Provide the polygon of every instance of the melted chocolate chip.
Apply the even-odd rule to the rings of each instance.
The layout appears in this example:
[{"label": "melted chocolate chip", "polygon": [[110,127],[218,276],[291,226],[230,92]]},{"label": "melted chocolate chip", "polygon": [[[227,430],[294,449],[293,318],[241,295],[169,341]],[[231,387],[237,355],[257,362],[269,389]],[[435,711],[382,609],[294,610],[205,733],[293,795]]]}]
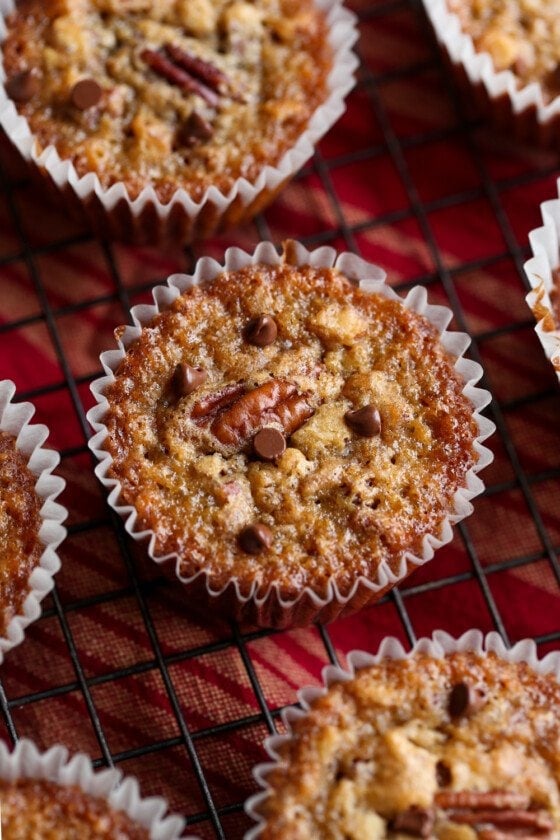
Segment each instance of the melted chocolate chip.
[{"label": "melted chocolate chip", "polygon": [[182,145],[191,147],[205,141],[209,140],[213,135],[213,129],[209,122],[197,112],[193,111],[187,120],[180,128],[177,135],[178,142]]},{"label": "melted chocolate chip", "polygon": [[253,440],[253,448],[256,455],[260,458],[267,461],[273,461],[282,455],[286,448],[286,441],[284,435],[277,429],[270,427],[265,427],[256,434]]},{"label": "melted chocolate chip", "polygon": [[79,81],[73,86],[70,95],[70,99],[73,105],[79,110],[84,111],[98,104],[102,96],[103,91],[100,85],[93,79],[86,78]]},{"label": "melted chocolate chip", "polygon": [[39,82],[35,73],[30,70],[26,70],[19,73],[7,80],[5,87],[7,95],[16,102],[28,102],[39,91]]},{"label": "melted chocolate chip", "polygon": [[347,426],[354,432],[360,436],[365,437],[375,437],[381,432],[381,420],[379,412],[373,405],[367,405],[359,409],[345,413],[344,418]]},{"label": "melted chocolate chip", "polygon": [[481,689],[471,686],[464,682],[460,682],[453,686],[449,697],[448,706],[449,715],[454,718],[472,714],[477,711],[482,705],[486,696],[485,692]]},{"label": "melted chocolate chip", "polygon": [[452,778],[451,770],[445,762],[441,760],[437,762],[435,770],[436,770],[436,780],[439,787],[447,787],[451,784]]},{"label": "melted chocolate chip", "polygon": [[433,810],[416,806],[412,806],[405,811],[397,814],[391,822],[391,829],[395,832],[400,832],[423,838],[429,837],[433,828],[435,816]]},{"label": "melted chocolate chip", "polygon": [[274,319],[268,315],[261,315],[251,320],[247,325],[244,332],[244,338],[249,343],[259,347],[264,347],[269,345],[274,342],[277,336],[277,325]]},{"label": "melted chocolate chip", "polygon": [[173,387],[179,397],[185,397],[192,393],[206,381],[207,377],[207,373],[203,368],[197,367],[193,367],[184,363],[179,363],[176,367],[174,372],[172,381]]},{"label": "melted chocolate chip", "polygon": [[264,523],[256,522],[243,528],[238,536],[238,542],[241,549],[248,554],[257,555],[270,548],[273,538],[272,532]]}]

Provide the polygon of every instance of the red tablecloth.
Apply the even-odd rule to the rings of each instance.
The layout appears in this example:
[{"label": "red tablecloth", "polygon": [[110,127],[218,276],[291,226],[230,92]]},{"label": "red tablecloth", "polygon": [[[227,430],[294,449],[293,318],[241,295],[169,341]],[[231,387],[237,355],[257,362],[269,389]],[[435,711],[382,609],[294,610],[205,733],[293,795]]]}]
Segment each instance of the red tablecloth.
[{"label": "red tablecloth", "polygon": [[[438,626],[456,634],[472,626],[502,630],[510,641],[536,635],[541,652],[560,646],[559,582],[560,546],[560,393],[552,369],[542,354],[524,298],[525,281],[521,271],[529,230],[539,225],[539,202],[555,196],[559,156],[514,146],[493,134],[458,96],[444,72],[418,0],[354,2],[361,19],[363,68],[345,116],[321,144],[319,154],[257,223],[184,252],[168,253],[99,242],[36,195],[5,148],[0,156],[0,378],[14,378],[20,396],[34,401],[38,419],[51,427],[51,444],[63,451],[62,472],[69,484],[62,500],[70,508],[70,534],[61,551],[63,568],[57,578],[57,595],[46,603],[44,617],[29,630],[25,643],[9,654],[0,674],[9,712],[0,723],[0,736],[10,738],[9,727],[45,747],[59,741],[139,775],[144,794],[164,793],[174,809],[193,819],[192,830],[206,837],[240,838],[248,824],[240,804],[255,787],[249,771],[263,757],[262,740],[278,720],[278,708],[295,700],[297,686],[318,681],[328,657],[328,642],[340,657],[355,646],[373,651],[384,635],[428,634]],[[489,490],[454,540],[395,597],[329,627],[327,636],[317,628],[279,634],[258,633],[241,636],[226,623],[210,625],[190,616],[178,586],[163,581],[139,548],[130,544],[109,514],[87,450],[84,412],[90,405],[89,383],[99,372],[99,352],[113,345],[112,329],[126,319],[127,306],[148,299],[151,286],[171,273],[190,269],[193,257],[208,254],[219,258],[232,243],[252,250],[260,236],[279,241],[288,236],[354,250],[385,267],[395,287],[426,284],[431,301],[453,306],[456,325],[471,332],[496,401],[489,414],[499,425],[491,445],[497,457],[484,476]]]}]

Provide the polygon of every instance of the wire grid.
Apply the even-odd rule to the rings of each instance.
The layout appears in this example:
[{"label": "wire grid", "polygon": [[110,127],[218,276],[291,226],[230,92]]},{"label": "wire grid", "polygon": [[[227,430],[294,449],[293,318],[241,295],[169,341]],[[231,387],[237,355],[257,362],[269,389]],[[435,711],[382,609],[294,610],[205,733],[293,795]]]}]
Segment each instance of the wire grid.
[{"label": "wire grid", "polygon": [[[559,647],[560,518],[559,393],[552,370],[542,355],[524,299],[527,231],[539,223],[538,202],[554,195],[558,156],[518,148],[495,138],[459,96],[444,67],[418,0],[354,3],[362,29],[360,78],[345,117],[320,146],[313,160],[273,206],[244,229],[172,255],[98,241],[36,197],[7,148],[2,148],[0,178],[0,376],[15,378],[20,399],[33,399],[59,450],[68,486],[63,501],[71,510],[69,537],[62,549],[63,568],[41,619],[28,632],[26,642],[10,654],[0,674],[0,702],[5,740],[30,735],[44,748],[57,741],[92,754],[97,765],[116,765],[139,776],[144,794],[162,793],[186,818],[190,830],[205,837],[240,838],[250,823],[243,813],[243,799],[254,790],[249,768],[263,758],[262,739],[282,726],[279,714],[301,685],[319,681],[323,664],[340,662],[352,647],[374,649],[389,632],[410,643],[439,626],[457,634],[471,626],[498,630],[507,642],[533,635],[541,652]],[[111,329],[127,318],[130,306],[147,299],[150,288],[173,271],[189,271],[202,253],[221,257],[226,244],[253,247],[260,237],[279,241],[286,236],[297,236],[308,248],[327,243],[384,264],[398,290],[420,283],[428,287],[431,300],[452,306],[455,326],[472,334],[471,356],[485,366],[489,377],[482,383],[496,394],[488,413],[496,424],[495,463],[486,473],[487,489],[472,518],[458,526],[456,539],[405,585],[368,610],[329,626],[279,633],[202,620],[185,611],[179,587],[162,579],[104,502],[87,448],[88,383],[99,375],[98,351],[111,346]]]}]

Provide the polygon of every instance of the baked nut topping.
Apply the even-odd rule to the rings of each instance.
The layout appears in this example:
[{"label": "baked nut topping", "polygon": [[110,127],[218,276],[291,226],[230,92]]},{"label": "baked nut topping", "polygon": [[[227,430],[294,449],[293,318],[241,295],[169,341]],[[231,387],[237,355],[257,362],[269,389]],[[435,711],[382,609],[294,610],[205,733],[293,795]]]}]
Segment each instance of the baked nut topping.
[{"label": "baked nut topping", "polygon": [[[435,659],[419,654],[406,660],[386,660],[358,671],[352,679],[332,685],[325,695],[313,701],[308,713],[292,723],[292,737],[277,748],[281,760],[265,778],[272,791],[257,808],[264,821],[262,840],[292,837],[302,840],[337,840],[342,837],[354,840],[406,840],[407,836],[446,840],[503,840],[517,838],[557,838],[560,834],[560,685],[551,675],[541,676],[524,664],[513,664],[489,655],[462,652]],[[450,698],[457,685],[481,686],[486,702],[468,715],[450,715]]]},{"label": "baked nut topping", "polygon": [[[275,583],[286,600],[297,597],[306,585],[322,595],[332,580],[343,594],[349,591],[360,575],[374,580],[381,562],[397,571],[406,552],[421,553],[424,535],[436,532],[453,505],[452,498],[477,459],[473,444],[478,432],[471,402],[462,393],[464,385],[430,322],[398,302],[360,289],[336,269],[294,266],[287,254],[280,266],[254,265],[219,275],[213,282],[191,287],[148,324],[130,346],[105,392],[108,405],[103,421],[109,433],[103,445],[113,458],[107,474],[121,484],[121,500],[137,509],[139,527],[155,533],[155,554],[177,554],[179,575],[186,579],[204,570],[211,588],[221,589],[235,576],[241,593],[264,593]],[[205,377],[193,391],[168,385],[184,369],[203,371]],[[254,551],[242,535],[257,525],[269,534]]]},{"label": "baked nut topping", "polygon": [[519,80],[520,87],[535,81],[542,85],[545,100],[550,101],[560,94],[560,0],[447,0],[450,9],[459,16],[463,29],[471,35],[478,51],[490,53],[497,71],[511,70]]},{"label": "baked nut topping", "polygon": [[41,149],[53,143],[62,159],[71,159],[80,177],[94,171],[105,188],[123,181],[132,200],[147,186],[153,186],[160,201],[166,204],[180,187],[198,202],[211,185],[227,194],[240,177],[254,183],[266,164],[276,165],[306,129],[311,116],[328,97],[327,80],[333,61],[326,18],[314,0],[167,0],[130,2],[126,0],[17,0],[15,12],[7,19],[8,34],[2,46],[8,93],[27,120]]},{"label": "baked nut topping", "polygon": [[0,612],[0,635],[4,635],[11,618],[20,612],[24,601],[29,591],[28,580],[33,569],[38,566],[43,552],[43,546],[39,539],[41,500],[35,492],[36,477],[29,471],[25,458],[16,450],[14,437],[0,430],[0,603],[2,608]]},{"label": "baked nut topping", "polygon": [[74,840],[149,840],[149,832],[129,818],[125,813],[112,809],[106,801],[88,795],[76,786],[65,786],[42,780],[23,779],[11,782],[0,779],[0,793],[3,840],[60,840],[65,837]]}]

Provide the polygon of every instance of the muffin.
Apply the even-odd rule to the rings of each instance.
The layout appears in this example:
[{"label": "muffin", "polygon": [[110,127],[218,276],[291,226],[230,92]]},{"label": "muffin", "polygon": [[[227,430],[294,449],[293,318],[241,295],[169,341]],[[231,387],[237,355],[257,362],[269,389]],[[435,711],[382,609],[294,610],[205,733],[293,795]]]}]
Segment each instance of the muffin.
[{"label": "muffin", "polygon": [[167,805],[161,798],[140,799],[137,781],[129,776],[121,781],[121,772],[113,769],[95,773],[89,758],[82,754],[76,754],[68,761],[68,751],[62,746],[53,747],[41,754],[32,742],[25,739],[17,742],[13,752],[9,752],[4,743],[0,744],[0,776],[1,832],[3,840],[92,840],[148,840],[165,837],[169,840],[190,840],[183,835],[184,821],[181,817],[166,815]]},{"label": "muffin", "polygon": [[[7,32],[3,46],[6,93],[30,128],[38,159],[44,150],[54,148],[59,159],[70,162],[77,180],[94,175],[99,195],[110,195],[116,184],[132,205],[148,191],[158,215],[169,214],[171,205],[177,204],[172,223],[176,230],[183,200],[185,207],[205,205],[211,190],[219,200],[261,180],[250,200],[262,206],[289,174],[278,171],[286,156],[309,132],[312,120],[319,124],[309,146],[341,114],[316,116],[337,87],[338,106],[351,80],[338,78],[340,51],[330,35],[333,23],[347,25],[345,52],[354,40],[350,15],[339,8],[338,1],[320,5],[311,0],[195,0],[161,0],[157,3],[134,0],[17,0],[14,11],[6,20]],[[242,196],[238,214],[249,212]],[[269,166],[276,174],[261,178]],[[299,159],[291,175],[302,165]]]},{"label": "muffin", "polygon": [[449,58],[460,83],[474,93],[479,105],[494,124],[521,140],[542,145],[560,146],[560,0],[424,0],[424,4],[437,35]]},{"label": "muffin", "polygon": [[560,381],[560,227],[560,198],[541,203],[542,226],[530,232],[529,239],[533,256],[524,265],[525,272],[531,288],[526,300],[536,320],[535,329],[546,356],[550,361]]},{"label": "muffin", "polygon": [[[323,265],[302,256],[295,243],[288,243],[282,260],[257,256],[253,263],[225,271],[203,283],[179,282],[186,290],[146,321],[122,354],[111,354],[115,375],[93,387],[101,406],[90,418],[101,433],[91,446],[104,463],[100,475],[118,491],[110,498],[134,513],[134,531],[151,534],[153,557],[175,557],[177,576],[186,583],[203,575],[212,594],[235,588],[234,602],[265,604],[272,594],[282,605],[294,605],[305,592],[324,602],[359,605],[352,599],[371,600],[406,573],[410,564],[432,555],[428,537],[439,536],[453,514],[456,494],[469,486],[469,474],[480,469],[479,424],[453,351],[447,352],[436,328],[379,282],[374,292],[361,287],[344,273],[344,266]],[[259,623],[289,620],[259,610],[251,616]],[[357,260],[361,271],[380,271]],[[157,290],[154,298],[162,300],[165,290]],[[361,582],[376,583],[376,593]]]},{"label": "muffin", "polygon": [[364,657],[370,663],[350,676],[340,671],[324,692],[309,701],[306,712],[292,715],[289,735],[268,745],[276,764],[263,766],[257,773],[268,790],[248,804],[249,811],[260,823],[247,837],[269,840],[273,838],[375,840],[383,838],[429,837],[444,840],[503,840],[514,837],[555,838],[560,835],[560,686],[555,675],[539,673],[532,645],[533,666],[488,652],[468,649],[452,640],[445,655],[431,651],[432,643],[425,639],[408,658]]},{"label": "muffin", "polygon": [[58,453],[40,448],[48,433],[46,427],[27,423],[35,410],[29,403],[12,404],[15,387],[9,380],[0,381],[0,663],[4,653],[22,640],[24,628],[41,614],[40,602],[52,588],[54,575],[61,566],[56,551],[66,533],[62,525],[67,515],[66,509],[53,501],[65,487],[64,479],[50,474],[59,462]]},{"label": "muffin", "polygon": [[477,51],[489,53],[497,71],[509,70],[514,73],[519,88],[534,82],[541,84],[544,101],[549,102],[560,95],[560,0],[479,0],[448,0],[450,10],[458,15],[463,30],[471,36]]}]

